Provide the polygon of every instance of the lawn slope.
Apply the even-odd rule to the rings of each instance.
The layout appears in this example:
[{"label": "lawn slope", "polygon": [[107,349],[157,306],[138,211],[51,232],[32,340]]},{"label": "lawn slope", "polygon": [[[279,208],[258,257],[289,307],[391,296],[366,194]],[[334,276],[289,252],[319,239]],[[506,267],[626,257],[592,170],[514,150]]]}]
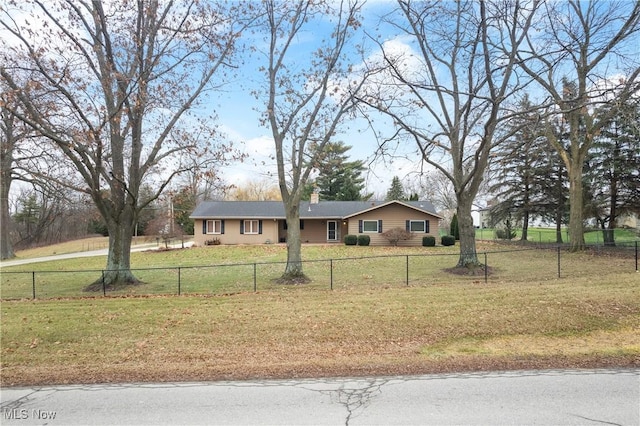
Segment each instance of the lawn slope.
[{"label": "lawn slope", "polygon": [[17,301],[2,301],[2,386],[78,383],[134,382],[414,374],[433,372],[543,368],[617,367],[640,366],[640,299],[637,273],[633,272],[607,274],[606,279],[592,276],[528,282],[460,283],[354,288],[309,291],[300,286],[222,296],[164,296]]}]

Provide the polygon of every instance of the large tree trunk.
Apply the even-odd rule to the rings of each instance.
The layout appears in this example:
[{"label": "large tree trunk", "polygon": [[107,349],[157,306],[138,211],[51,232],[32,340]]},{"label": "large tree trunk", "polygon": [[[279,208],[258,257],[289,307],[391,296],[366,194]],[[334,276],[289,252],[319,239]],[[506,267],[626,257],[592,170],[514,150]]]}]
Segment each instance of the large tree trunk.
[{"label": "large tree trunk", "polygon": [[2,175],[0,178],[0,241],[0,259],[9,259],[15,256],[11,239],[11,230],[9,206],[8,200],[11,180],[10,177],[10,168],[5,168],[5,162],[3,157],[2,162]]},{"label": "large tree trunk", "polygon": [[522,218],[523,223],[522,226],[522,231],[521,229],[522,234],[520,240],[523,241],[527,241],[528,237],[528,230],[529,216],[529,212],[525,211]]},{"label": "large tree trunk", "polygon": [[463,267],[472,268],[481,265],[477,257],[475,237],[475,230],[473,224],[473,218],[471,213],[473,198],[467,193],[458,196],[458,205],[457,210],[459,234],[460,234],[460,255],[457,267]]},{"label": "large tree trunk", "polygon": [[620,146],[616,143],[613,156],[614,160],[614,170],[610,179],[609,220],[607,226],[607,230],[603,229],[603,238],[605,246],[615,246],[615,225],[618,213],[617,211],[618,197],[618,188],[619,174],[617,170],[619,161],[621,161],[620,157]]},{"label": "large tree trunk", "polygon": [[563,166],[559,165],[557,177],[557,187],[556,187],[558,199],[557,200],[558,202],[556,208],[556,244],[563,244],[562,228],[562,224],[565,213],[565,198],[563,195],[563,184],[562,167]]},{"label": "large tree trunk", "polygon": [[11,114],[4,114],[8,112],[3,106],[2,113],[3,126],[5,134],[2,136],[3,140],[0,147],[0,245],[0,259],[9,259],[15,256],[11,239],[10,213],[9,210],[9,195],[12,178],[13,154],[14,145],[13,134],[13,120]]},{"label": "large tree trunk", "polygon": [[303,269],[301,246],[301,237],[299,213],[299,202],[294,203],[288,202],[284,203],[287,213],[287,262],[284,274],[278,281],[286,284],[296,284],[309,282],[309,278],[304,274]]},{"label": "large tree trunk", "polygon": [[582,163],[578,161],[574,161],[568,171],[570,183],[570,197],[569,240],[569,248],[571,252],[577,252],[585,249],[583,214],[583,186],[582,182],[583,168]]},{"label": "large tree trunk", "polygon": [[112,219],[107,221],[107,229],[109,233],[109,246],[106,266],[101,277],[85,289],[87,291],[102,291],[104,287],[107,290],[115,290],[126,286],[141,283],[131,272],[131,248],[135,223],[133,219],[133,213],[127,209],[118,217],[119,220]]}]

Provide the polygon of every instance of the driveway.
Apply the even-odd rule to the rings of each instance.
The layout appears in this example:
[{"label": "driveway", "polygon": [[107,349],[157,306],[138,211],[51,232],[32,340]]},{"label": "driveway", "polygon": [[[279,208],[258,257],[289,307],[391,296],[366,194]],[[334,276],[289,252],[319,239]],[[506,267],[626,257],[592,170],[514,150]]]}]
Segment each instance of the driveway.
[{"label": "driveway", "polygon": [[456,374],[403,377],[227,382],[54,386],[34,388],[3,388],[0,396],[3,425],[151,424],[156,425],[187,424],[236,424],[355,425],[392,424],[485,425],[508,424],[547,425],[638,425],[640,421],[640,369],[609,370],[562,370]]},{"label": "driveway", "polygon": [[[107,256],[108,250],[107,248],[98,250],[71,253],[33,258],[5,260],[0,262],[0,268],[5,267],[22,265],[34,263],[60,260],[85,257]],[[131,247],[131,252],[137,252],[151,250],[156,250],[165,246],[154,243],[149,244],[143,244]],[[171,245],[171,248],[182,248],[182,243],[181,243]],[[190,247],[194,242],[185,242],[184,247]]]}]

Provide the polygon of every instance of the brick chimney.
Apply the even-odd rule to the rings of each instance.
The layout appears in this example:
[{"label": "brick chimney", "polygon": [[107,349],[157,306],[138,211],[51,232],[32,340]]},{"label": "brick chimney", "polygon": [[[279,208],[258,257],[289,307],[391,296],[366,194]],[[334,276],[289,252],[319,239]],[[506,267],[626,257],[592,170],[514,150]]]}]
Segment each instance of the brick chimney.
[{"label": "brick chimney", "polygon": [[317,187],[315,187],[310,197],[310,204],[318,204],[319,202],[319,191]]}]

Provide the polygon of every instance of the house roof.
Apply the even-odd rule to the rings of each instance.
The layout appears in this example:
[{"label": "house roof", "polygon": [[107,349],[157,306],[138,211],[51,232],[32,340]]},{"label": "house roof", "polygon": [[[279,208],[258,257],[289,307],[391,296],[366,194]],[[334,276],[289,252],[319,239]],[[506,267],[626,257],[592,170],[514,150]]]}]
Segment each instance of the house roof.
[{"label": "house roof", "polygon": [[[392,204],[399,204],[421,212],[430,214],[438,218],[443,218],[436,213],[433,203],[427,201],[321,201],[316,204],[312,204],[308,201],[300,202],[299,213],[301,219],[345,219],[351,217]],[[283,201],[206,201],[199,204],[189,218],[194,219],[245,219],[249,218],[262,219],[286,219]]]}]

